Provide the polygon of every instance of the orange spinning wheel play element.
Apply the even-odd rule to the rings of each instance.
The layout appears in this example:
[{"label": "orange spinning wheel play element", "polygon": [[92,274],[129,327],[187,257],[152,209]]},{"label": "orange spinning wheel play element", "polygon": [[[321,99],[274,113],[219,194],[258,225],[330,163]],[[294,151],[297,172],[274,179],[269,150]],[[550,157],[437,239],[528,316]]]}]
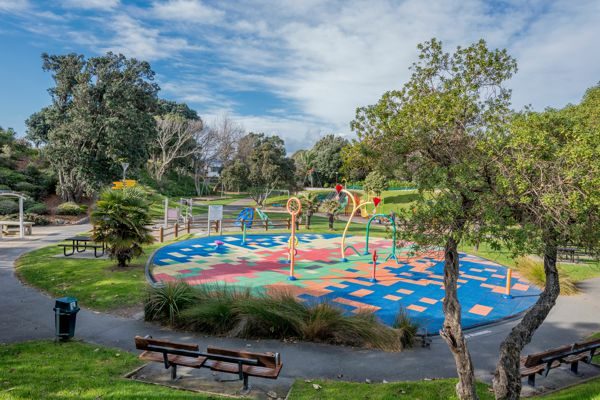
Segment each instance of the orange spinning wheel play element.
[{"label": "orange spinning wheel play element", "polygon": [[291,216],[291,234],[289,242],[289,246],[290,274],[288,278],[290,280],[296,280],[294,274],[294,270],[297,238],[296,237],[296,218],[300,213],[302,208],[301,203],[299,199],[295,197],[292,197],[287,200],[286,208],[288,212]]}]

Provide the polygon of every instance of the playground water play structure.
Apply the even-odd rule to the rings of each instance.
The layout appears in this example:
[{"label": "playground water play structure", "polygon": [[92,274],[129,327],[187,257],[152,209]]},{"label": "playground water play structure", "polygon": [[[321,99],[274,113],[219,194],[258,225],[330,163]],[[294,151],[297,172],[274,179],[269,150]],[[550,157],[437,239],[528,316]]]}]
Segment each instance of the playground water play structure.
[{"label": "playground water play structure", "polygon": [[[239,213],[237,221],[242,230],[242,234],[204,237],[172,243],[157,250],[148,262],[147,276],[151,284],[182,280],[193,286],[209,284],[224,285],[229,288],[246,288],[256,293],[266,293],[284,290],[306,302],[329,302],[351,313],[366,309],[371,310],[385,324],[392,325],[401,308],[428,334],[436,334],[441,327],[444,317],[441,305],[444,297],[443,272],[443,252],[438,249],[415,253],[412,243],[397,243],[394,214],[376,213],[377,198],[359,202],[353,201],[351,217],[362,207],[372,204],[375,209],[366,224],[364,236],[347,235],[350,218],[342,234],[297,233],[295,220],[302,210],[300,199],[291,196],[285,207],[292,218],[290,233],[247,235],[246,229],[256,214],[263,222],[269,218],[262,211],[248,208]],[[471,328],[495,322],[520,314],[534,304],[540,291],[507,268],[496,263],[466,254],[461,254],[458,291],[463,310],[463,328]],[[371,237],[371,224],[375,219],[387,220],[392,228],[392,238]],[[346,189],[336,188],[338,198]],[[347,199],[352,199],[351,194],[346,194]]]}]

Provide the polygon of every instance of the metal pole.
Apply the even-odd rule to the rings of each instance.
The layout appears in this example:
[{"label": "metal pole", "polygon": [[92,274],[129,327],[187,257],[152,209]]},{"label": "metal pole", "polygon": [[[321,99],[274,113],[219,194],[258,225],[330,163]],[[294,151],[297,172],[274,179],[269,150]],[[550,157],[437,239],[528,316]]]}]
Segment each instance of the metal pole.
[{"label": "metal pole", "polygon": [[24,237],[24,219],[23,202],[23,198],[19,196],[19,235],[22,240]]},{"label": "metal pole", "polygon": [[164,202],[164,224],[163,224],[165,229],[168,228],[168,197],[165,197]]}]

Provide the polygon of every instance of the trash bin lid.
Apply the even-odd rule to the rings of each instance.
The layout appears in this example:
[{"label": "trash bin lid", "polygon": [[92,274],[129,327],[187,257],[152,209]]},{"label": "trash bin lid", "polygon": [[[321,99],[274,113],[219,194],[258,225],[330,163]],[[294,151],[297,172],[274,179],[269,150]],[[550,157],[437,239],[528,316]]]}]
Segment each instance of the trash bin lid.
[{"label": "trash bin lid", "polygon": [[64,297],[56,299],[55,304],[55,308],[61,310],[74,310],[78,309],[77,300],[76,298],[72,297]]}]

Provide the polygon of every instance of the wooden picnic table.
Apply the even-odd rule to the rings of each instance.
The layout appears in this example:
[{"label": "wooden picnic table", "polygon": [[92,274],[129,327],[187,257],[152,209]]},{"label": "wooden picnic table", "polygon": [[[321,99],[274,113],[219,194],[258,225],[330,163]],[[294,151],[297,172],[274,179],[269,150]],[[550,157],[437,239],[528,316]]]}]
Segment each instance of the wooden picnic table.
[{"label": "wooden picnic table", "polygon": [[[81,253],[89,249],[94,248],[94,256],[97,258],[103,256],[105,252],[106,248],[105,243],[101,243],[99,244],[94,241],[92,237],[88,236],[81,236],[76,236],[67,238],[64,240],[72,244],[59,244],[58,246],[63,248],[63,254],[67,257],[72,255],[76,253]],[[103,251],[98,255],[98,249]],[[70,252],[67,252],[67,249],[70,249]]]},{"label": "wooden picnic table", "polygon": [[[6,234],[10,232],[8,227],[15,227],[19,228],[20,226],[20,222],[18,221],[0,221],[0,238],[3,232],[4,233]],[[23,224],[25,230],[25,234],[27,235],[31,235],[32,234],[32,230],[33,222],[24,221]]]}]

